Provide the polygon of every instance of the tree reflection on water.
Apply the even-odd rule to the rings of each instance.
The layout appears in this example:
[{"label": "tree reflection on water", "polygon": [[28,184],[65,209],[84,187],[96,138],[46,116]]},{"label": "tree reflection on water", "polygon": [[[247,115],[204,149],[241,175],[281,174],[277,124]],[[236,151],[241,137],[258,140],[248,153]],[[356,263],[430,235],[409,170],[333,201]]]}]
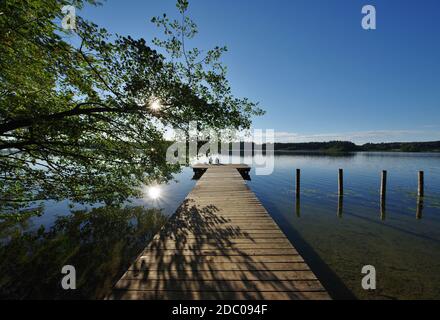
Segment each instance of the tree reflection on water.
[{"label": "tree reflection on water", "polygon": [[[135,258],[164,224],[168,218],[159,210],[140,207],[103,207],[93,209],[89,211],[74,211],[68,216],[58,217],[53,226],[48,230],[43,227],[34,231],[28,231],[31,224],[28,217],[24,221],[0,220],[0,258],[0,299],[99,299],[105,296]],[[63,276],[60,271],[64,265],[73,265],[76,269],[77,290],[63,290],[60,283]]]}]

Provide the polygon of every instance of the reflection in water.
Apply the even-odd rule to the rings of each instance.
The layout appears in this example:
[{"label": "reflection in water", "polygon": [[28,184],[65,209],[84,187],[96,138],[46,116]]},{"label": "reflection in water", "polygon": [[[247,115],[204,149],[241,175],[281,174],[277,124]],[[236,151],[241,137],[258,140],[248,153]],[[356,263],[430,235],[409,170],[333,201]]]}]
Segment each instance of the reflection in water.
[{"label": "reflection in water", "polygon": [[[125,208],[111,207],[104,207],[86,211],[75,211],[69,216],[58,217],[53,226],[48,231],[43,228],[33,231],[26,231],[32,226],[27,219],[18,224],[14,221],[0,221],[0,238],[4,245],[0,249],[0,299],[21,299],[25,298],[42,299],[76,299],[86,298],[90,299],[103,298],[139,253],[164,224],[167,219],[160,210],[137,207]],[[64,265],[72,265],[76,268],[77,290],[62,290],[60,286],[61,276],[61,270]]]},{"label": "reflection in water", "polygon": [[386,199],[385,197],[381,197],[380,206],[380,217],[382,221],[385,221],[386,219]]},{"label": "reflection in water", "polygon": [[161,190],[159,186],[150,186],[148,189],[148,197],[149,195],[150,199],[155,200],[159,199],[161,196]]},{"label": "reflection in water", "polygon": [[342,218],[343,214],[343,195],[340,195],[338,198],[338,203],[337,216],[340,218]]},{"label": "reflection in water", "polygon": [[300,203],[300,197],[301,196],[297,195],[296,200],[296,215],[299,219],[301,216],[301,215],[300,208],[301,210]]},{"label": "reflection in water", "polygon": [[[372,154],[358,153],[353,157],[312,156],[295,154],[276,156],[274,173],[269,176],[253,176],[249,185],[278,224],[323,283],[337,298],[341,291],[335,284],[339,278],[359,299],[438,299],[440,295],[440,200],[440,154],[412,154],[390,153]],[[360,285],[362,278],[360,271],[365,264],[373,264],[381,275],[376,291],[364,291]],[[294,211],[299,212],[299,202],[292,199],[292,182],[295,178],[295,170],[301,166],[301,210],[306,210],[307,214],[302,213],[301,219],[293,219]],[[428,195],[416,200],[417,188],[416,173],[425,168]],[[345,195],[335,203],[338,185],[335,176],[340,168],[344,168]],[[380,200],[380,170],[387,170],[389,175],[385,202]],[[415,223],[414,215],[423,219],[423,223]],[[343,220],[338,218],[342,210]]]},{"label": "reflection in water", "polygon": [[422,219],[423,214],[424,202],[423,197],[417,197],[417,202],[416,217],[418,220]]}]

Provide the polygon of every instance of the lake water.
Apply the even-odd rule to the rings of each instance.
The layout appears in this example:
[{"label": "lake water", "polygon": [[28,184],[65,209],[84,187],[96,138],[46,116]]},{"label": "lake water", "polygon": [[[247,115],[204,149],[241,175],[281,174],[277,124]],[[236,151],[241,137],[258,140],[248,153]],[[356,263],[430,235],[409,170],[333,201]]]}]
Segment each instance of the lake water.
[{"label": "lake water", "polygon": [[[280,156],[275,159],[275,172],[269,176],[253,176],[250,186],[279,225],[320,278],[333,297],[344,298],[352,296],[363,299],[440,299],[440,154],[366,153],[358,153],[346,157],[306,155]],[[377,290],[370,292],[363,290],[361,286],[363,265],[375,266],[377,274]],[[425,196],[422,216],[416,219],[417,205],[417,174],[419,170],[425,170]],[[382,170],[388,170],[388,181],[385,216],[380,207],[380,175]],[[295,168],[301,168],[302,191],[299,216],[296,208],[294,188]],[[343,168],[345,193],[341,213],[338,209],[337,180],[338,168]]]},{"label": "lake water", "polygon": [[[350,155],[292,154],[275,156],[275,169],[271,175],[258,176],[252,168],[251,179],[247,183],[334,298],[385,299],[440,299],[440,154],[428,153],[355,153]],[[176,177],[177,181],[161,187],[161,198],[152,201],[148,196],[133,201],[132,205],[147,208],[161,208],[163,214],[155,211],[128,211],[104,208],[70,207],[67,202],[47,203],[44,215],[17,222],[0,222],[0,291],[0,298],[102,298],[108,290],[152,236],[175,210],[194,186],[191,169],[186,168]],[[61,266],[70,263],[76,266],[80,284],[75,292],[60,290]],[[376,268],[377,289],[372,292],[361,289],[362,269],[366,264]],[[381,209],[379,198],[380,174],[383,169],[388,171],[386,207]],[[419,170],[425,171],[425,195],[422,207],[418,208],[417,193],[417,174]],[[339,167],[344,169],[344,196],[342,204],[337,194],[337,176]],[[295,168],[301,168],[301,199],[297,204],[295,194]]]}]

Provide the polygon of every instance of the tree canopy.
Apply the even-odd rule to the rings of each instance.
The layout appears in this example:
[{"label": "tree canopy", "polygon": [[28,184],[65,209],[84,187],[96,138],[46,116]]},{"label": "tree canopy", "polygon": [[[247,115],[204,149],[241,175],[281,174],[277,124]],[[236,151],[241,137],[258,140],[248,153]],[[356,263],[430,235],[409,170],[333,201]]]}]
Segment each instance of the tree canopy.
[{"label": "tree canopy", "polygon": [[[4,214],[14,213],[33,207],[38,201],[69,199],[76,202],[113,204],[139,195],[141,184],[168,181],[180,167],[166,163],[165,154],[169,144],[164,138],[164,128],[186,129],[190,121],[197,121],[199,126],[220,129],[231,127],[238,129],[249,128],[252,116],[262,114],[256,103],[233,95],[226,77],[226,69],[219,60],[227,48],[221,46],[205,52],[197,48],[188,48],[185,40],[197,35],[197,25],[187,16],[188,4],[187,0],[177,0],[177,7],[182,18],[174,21],[165,15],[153,18],[152,22],[164,29],[164,37],[147,44],[146,40],[112,34],[97,25],[78,16],[75,30],[63,30],[61,23],[64,15],[61,8],[72,3],[66,0],[5,0],[0,6],[0,211]],[[87,5],[99,5],[95,0],[74,1],[77,9]]]}]

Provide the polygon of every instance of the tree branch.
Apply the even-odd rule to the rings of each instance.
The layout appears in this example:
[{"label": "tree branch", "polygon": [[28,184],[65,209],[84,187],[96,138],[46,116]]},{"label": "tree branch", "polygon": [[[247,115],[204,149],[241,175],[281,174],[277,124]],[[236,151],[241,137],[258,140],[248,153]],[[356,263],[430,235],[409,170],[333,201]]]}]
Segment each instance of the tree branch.
[{"label": "tree branch", "polygon": [[[13,120],[2,124],[0,131],[0,134],[6,133],[10,131],[31,126],[40,123],[49,122],[53,121],[60,120],[66,117],[82,115],[88,115],[96,113],[111,113],[111,112],[124,114],[133,113],[137,113],[142,111],[140,107],[132,108],[115,108],[109,107],[101,103],[97,102],[86,102],[77,104],[74,108],[70,110],[49,115],[41,116],[37,118],[28,118]],[[81,107],[87,105],[95,105],[99,107],[82,109]]]}]

